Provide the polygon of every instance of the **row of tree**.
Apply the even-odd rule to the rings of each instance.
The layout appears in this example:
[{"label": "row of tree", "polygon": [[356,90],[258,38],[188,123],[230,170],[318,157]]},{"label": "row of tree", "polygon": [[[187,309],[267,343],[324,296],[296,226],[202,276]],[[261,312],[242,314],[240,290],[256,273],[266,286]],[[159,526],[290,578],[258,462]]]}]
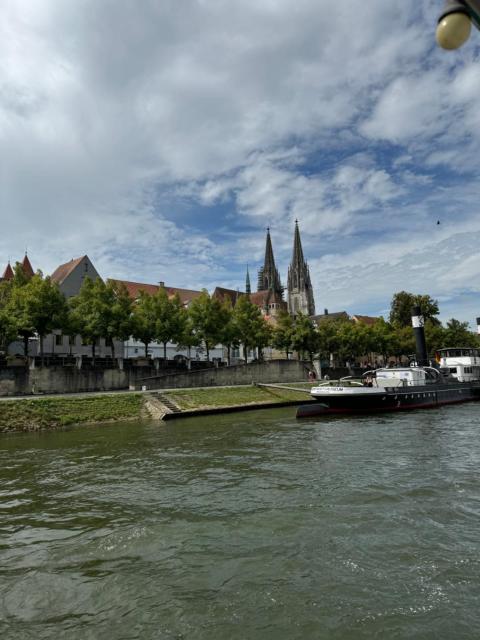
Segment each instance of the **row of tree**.
[{"label": "row of tree", "polygon": [[311,319],[300,314],[294,319],[287,313],[280,313],[275,326],[266,321],[258,307],[252,303],[247,295],[240,296],[233,309],[230,300],[221,301],[210,296],[206,289],[185,309],[178,296],[170,297],[165,289],[160,287],[154,295],[141,291],[137,300],[131,299],[125,286],[114,281],[91,280],[86,278],[78,295],[67,301],[56,284],[39,272],[29,279],[20,266],[16,265],[14,279],[0,283],[0,348],[19,338],[23,339],[27,355],[29,338],[37,334],[41,355],[45,336],[57,330],[68,336],[81,335],[84,343],[92,345],[92,354],[95,358],[95,346],[102,337],[114,352],[115,341],[125,341],[131,337],[144,344],[146,357],[149,345],[154,342],[162,344],[166,361],[168,342],[183,348],[204,347],[209,361],[211,348],[220,343],[226,348],[229,363],[232,350],[242,345],[245,362],[249,350],[257,350],[260,359],[264,348],[269,346],[284,352],[287,358],[295,351],[299,357],[313,357],[315,353],[327,360],[332,353],[340,361],[354,361],[370,354],[396,358],[414,353],[415,347],[410,317],[412,305],[420,304],[426,320],[425,328],[427,343],[431,351],[448,346],[479,346],[478,337],[468,329],[468,323],[452,319],[444,327],[438,319],[438,303],[427,296],[416,296],[407,292],[396,293],[392,300],[389,322],[381,318],[369,325],[348,320],[323,320],[317,328]]},{"label": "row of tree", "polygon": [[17,264],[14,279],[0,283],[0,345],[4,348],[13,341],[19,338],[23,339],[25,354],[28,354],[28,339],[34,335],[38,335],[40,355],[44,352],[44,337],[56,330],[70,336],[80,335],[84,343],[92,345],[92,354],[95,358],[95,346],[102,337],[114,352],[115,341],[124,341],[132,337],[144,344],[146,357],[149,344],[154,342],[163,344],[165,360],[167,356],[167,343],[174,343],[189,350],[196,346],[204,346],[208,361],[212,346],[219,344],[226,346],[229,362],[232,348],[243,344],[245,360],[249,350],[258,349],[260,354],[265,347],[271,343],[272,329],[259,310],[246,296],[241,296],[234,309],[229,300],[223,302],[210,296],[205,289],[190,305],[188,309],[183,306],[178,296],[170,297],[165,289],[160,287],[153,296],[141,290],[137,300],[133,301],[124,285],[111,281],[85,279],[78,295],[66,300],[56,284],[39,272],[30,278],[26,277],[21,267]]}]

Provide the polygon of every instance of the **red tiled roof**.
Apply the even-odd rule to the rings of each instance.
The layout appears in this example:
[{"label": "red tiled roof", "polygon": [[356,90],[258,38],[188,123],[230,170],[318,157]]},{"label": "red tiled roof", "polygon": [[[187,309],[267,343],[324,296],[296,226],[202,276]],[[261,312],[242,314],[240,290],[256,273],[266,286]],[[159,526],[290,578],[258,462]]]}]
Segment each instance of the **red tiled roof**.
[{"label": "red tiled roof", "polygon": [[[139,296],[141,290],[150,295],[154,295],[160,288],[160,285],[154,285],[150,284],[111,279],[111,281],[117,284],[121,284],[125,286],[131,298],[136,300]],[[197,298],[201,295],[201,291],[191,290],[172,287],[164,287],[169,297],[173,297],[177,293],[183,306],[187,306],[193,299]]]},{"label": "red tiled roof", "polygon": [[6,267],[2,277],[2,280],[10,280],[14,277],[14,273],[9,261]]},{"label": "red tiled roof", "polygon": [[250,301],[258,306],[264,306],[269,303],[285,303],[280,294],[270,290],[262,290],[250,294]]},{"label": "red tiled roof", "polygon": [[67,276],[72,272],[74,268],[78,266],[86,256],[81,257],[76,259],[72,259],[71,261],[61,265],[55,270],[51,276],[51,280],[59,285],[63,283]]},{"label": "red tiled roof", "polygon": [[31,277],[33,277],[34,273],[34,272],[28,257],[26,253],[22,262],[22,267],[24,272],[26,276]]},{"label": "red tiled roof", "polygon": [[229,289],[221,287],[216,287],[211,297],[218,299],[223,302],[225,299],[229,299],[233,307],[237,301],[240,296],[245,294],[236,290]]},{"label": "red tiled roof", "polygon": [[349,320],[349,315],[344,310],[340,312],[336,312],[311,316],[311,320],[318,323],[318,322],[344,320]]},{"label": "red tiled roof", "polygon": [[370,326],[374,325],[377,321],[380,318],[362,315],[354,315],[353,314],[352,319],[356,322]]}]

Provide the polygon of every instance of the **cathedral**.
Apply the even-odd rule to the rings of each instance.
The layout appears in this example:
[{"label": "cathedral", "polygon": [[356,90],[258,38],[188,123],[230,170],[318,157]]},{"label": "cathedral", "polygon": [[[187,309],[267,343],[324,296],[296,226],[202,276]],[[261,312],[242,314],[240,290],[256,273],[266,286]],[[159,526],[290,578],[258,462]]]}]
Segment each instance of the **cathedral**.
[{"label": "cathedral", "polygon": [[298,312],[308,316],[315,316],[315,308],[313,292],[308,265],[305,261],[303,253],[298,225],[298,221],[295,221],[295,226],[293,252],[291,263],[288,270],[287,286],[288,296],[288,309],[291,314],[295,316]]},{"label": "cathedral", "polygon": [[281,311],[288,311],[293,317],[299,313],[309,316],[315,315],[315,309],[313,292],[308,265],[305,261],[300,236],[298,221],[295,221],[295,227],[292,259],[288,269],[287,284],[287,301],[284,300],[284,291],[278,270],[275,263],[269,227],[267,233],[264,263],[258,272],[257,289],[256,293],[251,293],[251,288],[249,272],[247,267],[246,292],[250,295],[250,299],[262,309],[266,316],[274,318]]}]

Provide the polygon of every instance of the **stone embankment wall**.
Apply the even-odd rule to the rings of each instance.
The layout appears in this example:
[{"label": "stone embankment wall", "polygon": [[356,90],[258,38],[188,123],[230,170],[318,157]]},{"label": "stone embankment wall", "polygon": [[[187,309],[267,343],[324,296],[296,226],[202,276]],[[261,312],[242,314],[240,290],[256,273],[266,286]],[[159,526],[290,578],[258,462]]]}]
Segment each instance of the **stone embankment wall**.
[{"label": "stone embankment wall", "polygon": [[[307,380],[310,363],[294,360],[274,360],[262,363],[205,369],[182,373],[158,375],[158,370],[153,367],[134,367],[127,369],[78,369],[74,367],[53,366],[29,368],[25,367],[14,367],[0,368],[0,396],[9,396],[39,394],[72,393],[98,391],[134,389],[154,389],[244,385],[254,382],[261,383],[296,382]],[[322,375],[328,374],[331,379],[336,379],[353,372],[344,369],[322,369]],[[358,376],[360,371],[354,371]]]},{"label": "stone embankment wall", "polygon": [[245,385],[255,383],[283,383],[304,381],[308,379],[308,372],[311,368],[310,363],[296,360],[274,360],[261,363],[254,363],[185,373],[146,377],[138,380],[134,388],[140,390],[164,389],[198,387]]},{"label": "stone embankment wall", "polygon": [[20,367],[12,367],[0,369],[0,396],[6,396],[25,395],[43,393],[47,394],[56,393],[70,393],[127,389],[136,384],[138,379],[152,374],[157,371],[150,367],[138,367],[127,370],[115,369],[78,369],[74,367],[60,367],[38,367],[31,369]]}]

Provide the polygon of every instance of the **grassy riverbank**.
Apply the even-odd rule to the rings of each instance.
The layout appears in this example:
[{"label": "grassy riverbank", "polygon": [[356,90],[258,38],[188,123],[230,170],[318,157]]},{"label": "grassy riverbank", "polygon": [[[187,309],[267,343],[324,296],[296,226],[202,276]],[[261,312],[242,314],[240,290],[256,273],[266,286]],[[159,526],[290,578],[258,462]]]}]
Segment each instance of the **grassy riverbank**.
[{"label": "grassy riverbank", "polygon": [[33,431],[45,429],[54,429],[73,424],[100,422],[137,418],[141,415],[143,404],[143,398],[141,394],[113,394],[115,395],[48,398],[9,400],[0,403],[0,431],[4,432],[15,431]]},{"label": "grassy riverbank", "polygon": [[[0,432],[33,431],[61,428],[67,425],[108,422],[138,418],[149,413],[148,400],[150,395],[137,393],[115,393],[107,395],[90,395],[28,398],[5,400],[0,403]],[[238,407],[293,403],[307,399],[307,395],[303,392],[287,389],[259,387],[246,386],[178,389],[164,392],[159,390],[159,394],[174,404],[182,412],[199,412],[225,408],[226,410]],[[287,386],[298,386],[307,390],[310,385],[306,383],[298,383]],[[158,417],[153,412],[151,417]]]},{"label": "grassy riverbank", "polygon": [[[188,389],[182,389],[165,392],[165,396],[171,400],[183,411],[201,410],[214,408],[277,403],[306,400],[308,396],[303,392],[298,392],[287,389],[272,388],[252,386],[243,387],[232,387]],[[306,389],[312,386],[307,383],[300,383],[298,387]],[[287,386],[297,386],[297,384],[291,384]]]}]

